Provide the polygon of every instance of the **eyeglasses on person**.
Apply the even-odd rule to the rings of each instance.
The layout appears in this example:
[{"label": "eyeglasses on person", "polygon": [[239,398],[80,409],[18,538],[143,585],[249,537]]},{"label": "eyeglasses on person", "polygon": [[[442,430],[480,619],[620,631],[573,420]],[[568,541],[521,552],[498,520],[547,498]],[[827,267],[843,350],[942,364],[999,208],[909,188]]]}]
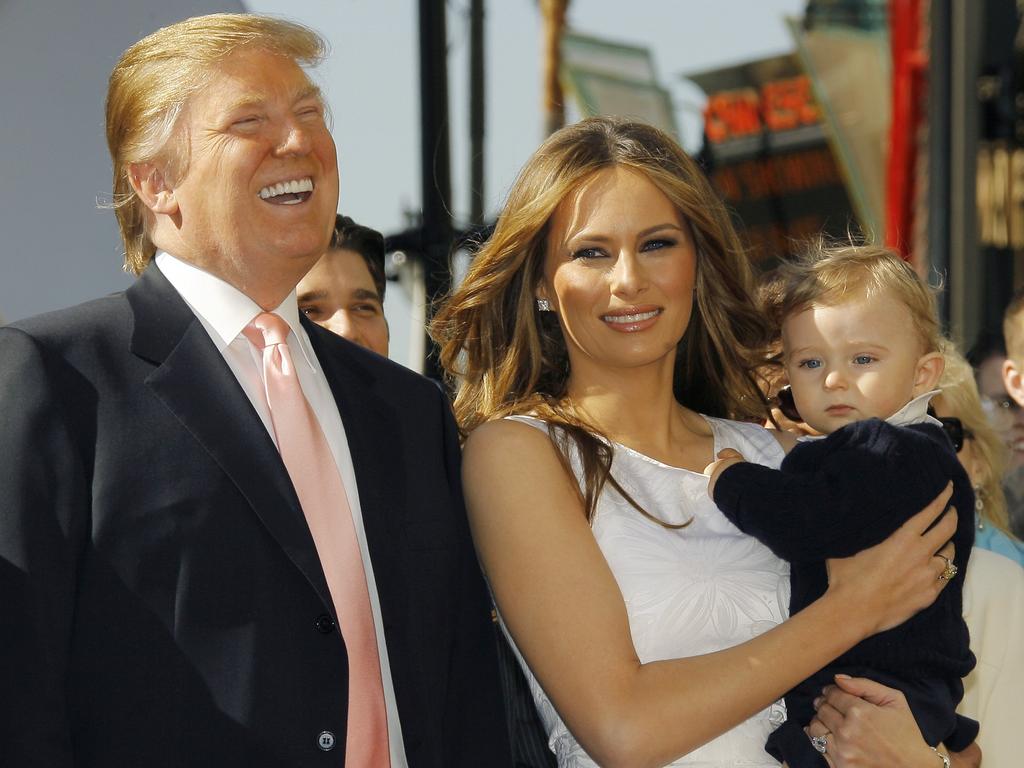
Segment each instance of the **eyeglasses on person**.
[{"label": "eyeglasses on person", "polygon": [[972,432],[964,427],[961,420],[956,417],[936,417],[941,424],[943,430],[949,439],[957,453],[961,451],[963,447],[965,439],[973,439],[974,436]]}]

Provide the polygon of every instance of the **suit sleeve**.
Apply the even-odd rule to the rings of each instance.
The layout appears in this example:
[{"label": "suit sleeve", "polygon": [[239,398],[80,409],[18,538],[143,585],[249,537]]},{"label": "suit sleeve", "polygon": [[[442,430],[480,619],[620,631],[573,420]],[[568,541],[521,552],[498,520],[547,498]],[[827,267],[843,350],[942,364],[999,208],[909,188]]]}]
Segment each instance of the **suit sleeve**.
[{"label": "suit sleeve", "polygon": [[76,587],[76,568],[82,541],[86,532],[90,497],[81,455],[75,450],[62,401],[54,385],[61,372],[49,364],[38,344],[21,330],[0,328],[0,430],[7,453],[0,463],[0,605],[0,676],[3,706],[0,716],[0,739],[5,764],[27,767],[68,768],[73,764],[65,694]]},{"label": "suit sleeve", "polygon": [[453,643],[449,663],[449,681],[444,722],[445,733],[446,766],[473,768],[482,765],[511,768],[511,753],[498,671],[497,652],[491,618],[491,602],[485,586],[470,534],[461,485],[461,452],[456,425],[445,396],[441,395],[446,471],[455,509],[458,540],[455,544],[461,575]]},{"label": "suit sleeve", "polygon": [[792,562],[810,562],[832,557],[846,557],[880,542],[936,496],[950,479],[947,465],[949,448],[928,434],[915,428],[895,427],[875,419],[851,424],[822,440],[796,446],[779,471],[751,463],[739,463],[724,470],[715,486],[714,502],[737,527],[761,541],[781,557]]}]

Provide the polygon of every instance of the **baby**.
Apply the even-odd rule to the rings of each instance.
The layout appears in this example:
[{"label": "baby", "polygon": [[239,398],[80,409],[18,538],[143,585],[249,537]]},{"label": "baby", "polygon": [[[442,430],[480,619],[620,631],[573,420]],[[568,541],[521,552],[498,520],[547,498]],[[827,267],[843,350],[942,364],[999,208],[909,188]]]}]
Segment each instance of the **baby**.
[{"label": "baby", "polygon": [[904,692],[927,743],[959,751],[974,741],[979,725],[954,713],[964,693],[961,679],[975,664],[962,614],[961,577],[973,544],[972,488],[939,421],[927,414],[928,401],[943,370],[942,344],[932,293],[899,255],[875,246],[816,247],[803,261],[782,267],[779,290],[773,292],[768,311],[781,327],[785,368],[800,418],[825,438],[802,438],[777,471],[730,456],[709,465],[709,491],[719,508],[741,530],[757,538],[791,564],[791,615],[823,595],[828,585],[825,559],[846,557],[883,540],[954,481],[952,504],[960,512],[953,559],[940,578],[951,580],[934,604],[898,627],[868,638],[785,695],[789,720],[769,737],[765,750],[792,768],[824,768],[826,742],[808,739],[803,730],[814,716],[813,701],[838,673],[870,678]]}]

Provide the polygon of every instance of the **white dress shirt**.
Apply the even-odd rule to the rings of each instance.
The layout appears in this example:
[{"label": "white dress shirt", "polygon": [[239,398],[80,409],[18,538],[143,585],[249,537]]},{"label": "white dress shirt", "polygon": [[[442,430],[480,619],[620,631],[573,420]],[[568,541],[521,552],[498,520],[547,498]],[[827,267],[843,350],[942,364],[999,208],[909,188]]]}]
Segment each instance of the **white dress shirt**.
[{"label": "white dress shirt", "polygon": [[[295,292],[293,292],[272,312],[282,317],[291,328],[287,341],[303,391],[320,424],[338,468],[348,499],[366,577],[377,640],[386,706],[392,768],[408,768],[384,635],[379,599],[365,535],[354,468],[343,424],[328,383],[320,367],[305,330],[301,327]],[[242,387],[276,445],[276,439],[266,398],[261,353],[242,335],[242,331],[263,309],[236,288],[212,274],[165,252],[157,252],[156,265],[196,315]]]}]

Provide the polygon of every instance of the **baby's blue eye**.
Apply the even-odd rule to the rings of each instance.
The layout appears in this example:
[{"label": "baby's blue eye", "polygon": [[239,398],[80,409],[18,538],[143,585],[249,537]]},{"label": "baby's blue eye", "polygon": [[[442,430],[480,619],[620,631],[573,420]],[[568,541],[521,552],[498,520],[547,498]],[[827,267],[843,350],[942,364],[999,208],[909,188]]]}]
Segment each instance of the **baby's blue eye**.
[{"label": "baby's blue eye", "polygon": [[865,365],[869,364],[875,360],[874,356],[868,355],[859,355],[854,358],[855,364],[861,365]]},{"label": "baby's blue eye", "polygon": [[822,362],[817,359],[808,359],[800,362],[798,367],[802,367],[810,369],[816,369],[822,367]]}]

